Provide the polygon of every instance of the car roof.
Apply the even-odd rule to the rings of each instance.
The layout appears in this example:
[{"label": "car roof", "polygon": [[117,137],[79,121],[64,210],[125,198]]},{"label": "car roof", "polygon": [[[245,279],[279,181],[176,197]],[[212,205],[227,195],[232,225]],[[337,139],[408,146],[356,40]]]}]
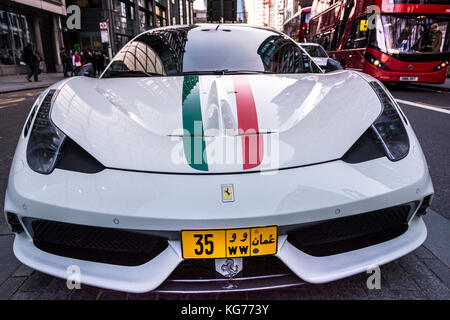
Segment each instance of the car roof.
[{"label": "car roof", "polygon": [[301,45],[302,47],[302,45],[317,46],[322,46],[320,44],[314,43],[299,43],[299,45]]},{"label": "car roof", "polygon": [[279,31],[273,28],[253,25],[247,24],[241,24],[219,23],[197,23],[199,24],[173,25],[150,29],[140,33],[139,35],[156,31],[162,30],[166,30],[181,29],[191,27],[209,27],[214,28],[221,27],[225,27],[228,29],[240,29],[244,28],[255,29],[263,30],[273,32],[283,36],[287,36]]}]

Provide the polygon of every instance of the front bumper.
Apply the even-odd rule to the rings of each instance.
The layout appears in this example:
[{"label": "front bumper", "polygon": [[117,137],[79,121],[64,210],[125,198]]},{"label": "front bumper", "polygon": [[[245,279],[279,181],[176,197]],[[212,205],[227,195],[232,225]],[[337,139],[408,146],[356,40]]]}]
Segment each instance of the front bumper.
[{"label": "front bumper", "polygon": [[[155,289],[164,292],[221,292],[226,291],[230,283],[223,284],[223,280],[213,279],[204,279],[197,281],[187,281],[192,289],[186,289],[186,283],[181,287],[175,287],[163,283],[183,260],[181,256],[181,247],[179,241],[169,241],[169,246],[160,254],[152,260],[142,265],[133,267],[105,264],[74,259],[53,255],[42,251],[36,248],[26,234],[22,233],[16,236],[14,243],[14,253],[21,262],[37,270],[62,278],[67,278],[71,275],[69,271],[71,266],[78,266],[81,272],[80,280],[84,284],[110,289],[138,293],[150,291]],[[298,277],[310,283],[320,283],[332,281],[353,275],[394,260],[412,251],[421,245],[426,237],[426,227],[421,217],[415,217],[411,222],[407,231],[397,238],[366,248],[326,257],[314,257],[304,253],[297,249],[286,240],[286,236],[279,236],[279,249],[276,256]],[[279,275],[274,282],[274,277],[268,278],[263,281],[259,279],[250,279],[254,286],[241,286],[245,279],[236,279],[231,282],[240,283],[228,290],[238,291],[243,290],[257,290],[291,286],[300,284],[301,280],[288,275]],[[210,284],[216,282],[216,287]],[[204,284],[208,285],[205,290]]]},{"label": "front bumper", "polygon": [[405,82],[400,80],[400,77],[405,76],[412,77],[416,77],[419,79],[415,82],[426,83],[444,83],[447,75],[448,67],[442,69],[438,71],[421,72],[401,71],[382,70],[374,66],[369,63],[364,63],[364,72],[383,82]]}]

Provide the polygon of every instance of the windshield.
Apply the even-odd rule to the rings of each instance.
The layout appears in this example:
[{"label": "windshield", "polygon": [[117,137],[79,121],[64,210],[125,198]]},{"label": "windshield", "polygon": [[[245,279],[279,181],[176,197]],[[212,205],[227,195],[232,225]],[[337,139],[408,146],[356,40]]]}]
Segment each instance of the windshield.
[{"label": "windshield", "polygon": [[102,77],[149,76],[168,76],[194,74],[260,73],[291,73],[320,72],[304,52],[298,48],[297,44],[279,33],[266,29],[220,25],[200,26],[195,26],[158,29],[141,35],[127,44],[114,58],[112,62]]},{"label": "windshield", "polygon": [[328,56],[326,52],[321,46],[317,45],[301,45],[301,47],[305,49],[311,57],[320,57],[327,58]]},{"label": "windshield", "polygon": [[305,23],[309,23],[310,17],[310,12],[305,12],[307,13],[302,14],[302,21],[300,22]]},{"label": "windshield", "polygon": [[445,16],[421,16],[387,15],[381,15],[381,20],[377,21],[377,45],[382,51],[393,54],[441,53],[449,51],[449,18]]}]

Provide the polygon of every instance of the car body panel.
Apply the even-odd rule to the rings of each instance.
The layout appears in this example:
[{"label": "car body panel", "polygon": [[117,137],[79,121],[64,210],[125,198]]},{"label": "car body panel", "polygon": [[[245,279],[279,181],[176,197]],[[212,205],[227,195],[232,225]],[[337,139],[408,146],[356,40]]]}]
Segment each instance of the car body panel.
[{"label": "car body panel", "polygon": [[[157,172],[200,173],[189,165],[183,155],[183,140],[182,97],[183,77],[150,77],[152,78],[101,79],[79,78],[71,80],[62,86],[52,109],[52,119],[55,125],[105,166],[112,168]],[[267,152],[257,170],[263,170],[299,166],[339,159],[353,144],[380,114],[381,106],[370,86],[356,74],[347,70],[330,74],[243,75],[247,79],[253,93],[259,129]],[[238,122],[236,96],[241,89],[236,87],[234,76],[199,76],[200,100],[202,113],[209,173],[242,172],[242,140],[238,133]],[[236,161],[224,163],[215,155],[224,145],[231,150]],[[279,149],[279,159],[272,159],[267,153],[271,147]],[[353,95],[350,101],[346,99],[349,94]]]}]

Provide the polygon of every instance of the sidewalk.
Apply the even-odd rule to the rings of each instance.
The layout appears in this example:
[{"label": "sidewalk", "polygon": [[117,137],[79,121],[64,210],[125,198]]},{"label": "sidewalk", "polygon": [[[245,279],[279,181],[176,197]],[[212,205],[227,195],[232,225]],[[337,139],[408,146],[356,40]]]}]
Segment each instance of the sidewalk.
[{"label": "sidewalk", "polygon": [[41,81],[35,82],[29,82],[24,74],[19,75],[3,76],[0,77],[0,94],[3,93],[25,90],[41,88],[46,88],[54,83],[58,82],[64,78],[62,73],[41,73],[38,79]]}]

